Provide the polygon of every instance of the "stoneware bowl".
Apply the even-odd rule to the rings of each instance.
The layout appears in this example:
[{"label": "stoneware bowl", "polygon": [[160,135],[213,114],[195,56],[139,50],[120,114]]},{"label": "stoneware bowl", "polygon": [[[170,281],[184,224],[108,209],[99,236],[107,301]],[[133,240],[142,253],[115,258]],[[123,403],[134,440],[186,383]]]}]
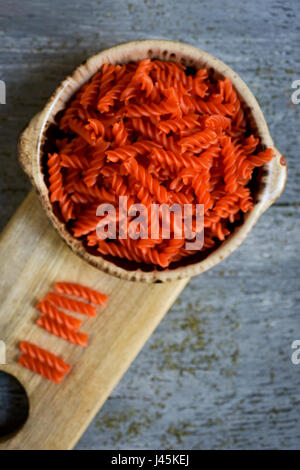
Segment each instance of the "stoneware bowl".
[{"label": "stoneware bowl", "polygon": [[[283,190],[286,179],[286,168],[283,157],[274,145],[261,110],[254,96],[242,79],[231,69],[221,61],[200,49],[181,43],[158,40],[145,40],[122,44],[101,52],[91,57],[62,82],[51,97],[42,111],[35,116],[20,136],[18,152],[20,163],[38,192],[43,207],[56,230],[73,251],[99,270],[124,279],[137,281],[152,282],[169,281],[189,277],[203,272],[217,264],[235,250],[247,236],[261,215],[280,195]],[[244,105],[251,128],[260,137],[262,146],[270,147],[274,149],[276,156],[271,162],[265,165],[257,178],[255,186],[255,204],[253,210],[248,213],[241,224],[237,226],[227,240],[208,253],[197,253],[166,269],[158,269],[152,266],[144,266],[118,259],[96,255],[88,252],[79,240],[75,239],[53,212],[44,178],[42,161],[44,144],[46,139],[47,131],[55,121],[55,117],[65,106],[72,96],[99,68],[104,63],[120,64],[148,58],[176,61],[185,65],[197,68],[205,67],[211,70],[216,79],[226,76],[230,78]]]}]

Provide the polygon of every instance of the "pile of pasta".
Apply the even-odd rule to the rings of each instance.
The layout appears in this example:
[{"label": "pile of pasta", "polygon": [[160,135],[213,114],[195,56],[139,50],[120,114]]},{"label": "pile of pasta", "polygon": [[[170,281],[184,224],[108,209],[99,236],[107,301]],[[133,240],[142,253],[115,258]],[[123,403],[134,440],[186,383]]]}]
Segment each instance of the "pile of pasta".
[{"label": "pile of pasta", "polygon": [[[88,347],[89,335],[80,331],[82,320],[66,312],[73,312],[90,317],[95,317],[97,307],[106,305],[107,295],[82,284],[64,281],[55,283],[54,292],[49,291],[44,299],[40,300],[36,307],[40,314],[39,318],[35,321],[37,325],[45,330],[50,334],[76,345],[83,347]],[[35,373],[40,375],[44,378],[56,383],[60,383],[64,380],[66,375],[71,371],[71,365],[65,362],[64,359],[47,350],[27,341],[23,341],[19,344],[19,348],[22,353],[18,359],[18,365],[30,370]]]},{"label": "pile of pasta", "polygon": [[146,59],[138,62],[120,65],[105,64],[76,94],[58,119],[59,136],[55,141],[55,147],[47,156],[48,183],[51,202],[58,207],[61,215],[72,235],[101,254],[167,268],[171,263],[196,253],[185,248],[185,238],[175,238],[172,230],[170,239],[164,239],[160,234],[153,240],[150,235],[147,239],[118,238],[101,240],[97,237],[96,228],[99,221],[95,211],[100,203],[111,203],[118,209],[119,196],[128,196],[128,204],[141,203],[150,209],[150,204],[204,204],[204,244],[202,250],[209,250],[229,236],[234,223],[253,208],[253,196],[249,185],[255,168],[263,165],[274,157],[273,149],[262,149],[259,138],[251,133],[242,104],[229,78],[214,80],[207,68],[192,72],[179,63]]}]

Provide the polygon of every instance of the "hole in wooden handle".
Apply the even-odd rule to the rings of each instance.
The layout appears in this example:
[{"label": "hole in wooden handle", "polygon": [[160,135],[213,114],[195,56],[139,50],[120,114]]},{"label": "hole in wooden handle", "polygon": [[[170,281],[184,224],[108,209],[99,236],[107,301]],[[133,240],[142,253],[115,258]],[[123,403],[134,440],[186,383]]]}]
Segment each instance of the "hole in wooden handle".
[{"label": "hole in wooden handle", "polygon": [[29,413],[29,400],[26,392],[22,384],[12,375],[0,370],[0,400],[1,404],[0,411],[0,436],[1,440],[5,440],[5,437],[9,438],[11,433],[18,431],[28,419]]}]

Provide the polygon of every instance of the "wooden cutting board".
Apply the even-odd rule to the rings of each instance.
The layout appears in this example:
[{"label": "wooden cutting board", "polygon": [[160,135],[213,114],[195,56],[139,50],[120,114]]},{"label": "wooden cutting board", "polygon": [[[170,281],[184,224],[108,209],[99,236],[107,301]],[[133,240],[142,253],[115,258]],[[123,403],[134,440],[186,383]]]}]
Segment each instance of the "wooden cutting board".
[{"label": "wooden cutting board", "polygon": [[[20,207],[0,237],[0,258],[1,262],[0,285],[0,337],[7,345],[7,365],[1,366],[2,370],[12,374],[22,383],[29,397],[30,411],[28,420],[18,433],[0,442],[0,449],[30,449],[37,450],[72,449],[88,425],[186,284],[188,279],[161,284],[134,283],[115,278],[98,271],[73,254],[56,233],[45,216],[33,190]],[[100,307],[97,318],[85,318],[81,330],[90,334],[89,346],[85,349],[71,344],[48,333],[34,324],[38,314],[34,307],[38,299],[42,298],[55,282],[61,280],[80,282],[109,294],[107,308]],[[54,384],[17,365],[19,340],[28,340],[61,356],[74,367],[61,386]]]}]

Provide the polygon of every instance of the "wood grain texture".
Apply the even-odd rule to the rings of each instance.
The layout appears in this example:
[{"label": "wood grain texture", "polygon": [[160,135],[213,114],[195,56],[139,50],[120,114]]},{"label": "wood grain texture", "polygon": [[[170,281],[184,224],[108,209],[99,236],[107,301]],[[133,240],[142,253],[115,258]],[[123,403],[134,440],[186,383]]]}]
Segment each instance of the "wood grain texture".
[{"label": "wood grain texture", "polygon": [[[264,215],[242,246],[223,263],[192,280],[187,286],[77,444],[76,449],[118,449],[173,448],[300,449],[300,366],[294,366],[290,361],[292,340],[299,339],[299,287],[300,267],[299,258],[300,208],[299,189],[300,107],[291,103],[291,83],[300,77],[299,41],[300,23],[298,1],[271,0],[244,2],[215,0],[163,2],[159,0],[75,0],[71,3],[60,0],[42,2],[38,0],[0,2],[0,78],[7,83],[7,104],[0,107],[0,223],[3,228],[31,187],[16,161],[16,141],[19,133],[31,117],[44,106],[46,100],[65,76],[90,55],[121,42],[147,38],[161,38],[184,41],[201,48],[220,58],[240,74],[258,99],[277,147],[286,156],[288,163],[288,182],[282,197]],[[1,406],[8,399],[0,383]]]},{"label": "wood grain texture", "polygon": [[[75,256],[60,239],[46,219],[33,190],[23,203],[3,233],[0,239],[0,257],[4,262],[1,274],[0,319],[1,337],[7,346],[7,365],[3,366],[3,370],[14,375],[24,386],[30,400],[30,415],[24,426],[16,435],[0,445],[0,449],[49,449],[71,449],[103,403],[185,285],[187,280],[155,285],[147,285],[119,280],[100,272]],[[39,328],[34,322],[39,315],[35,308],[36,302],[45,295],[57,280],[81,282],[109,295],[107,308],[99,307],[97,318],[86,319],[81,330],[91,335],[87,349],[72,345]],[[17,344],[23,340],[27,340],[61,356],[74,367],[61,385],[53,384],[14,364],[18,353]]]}]

